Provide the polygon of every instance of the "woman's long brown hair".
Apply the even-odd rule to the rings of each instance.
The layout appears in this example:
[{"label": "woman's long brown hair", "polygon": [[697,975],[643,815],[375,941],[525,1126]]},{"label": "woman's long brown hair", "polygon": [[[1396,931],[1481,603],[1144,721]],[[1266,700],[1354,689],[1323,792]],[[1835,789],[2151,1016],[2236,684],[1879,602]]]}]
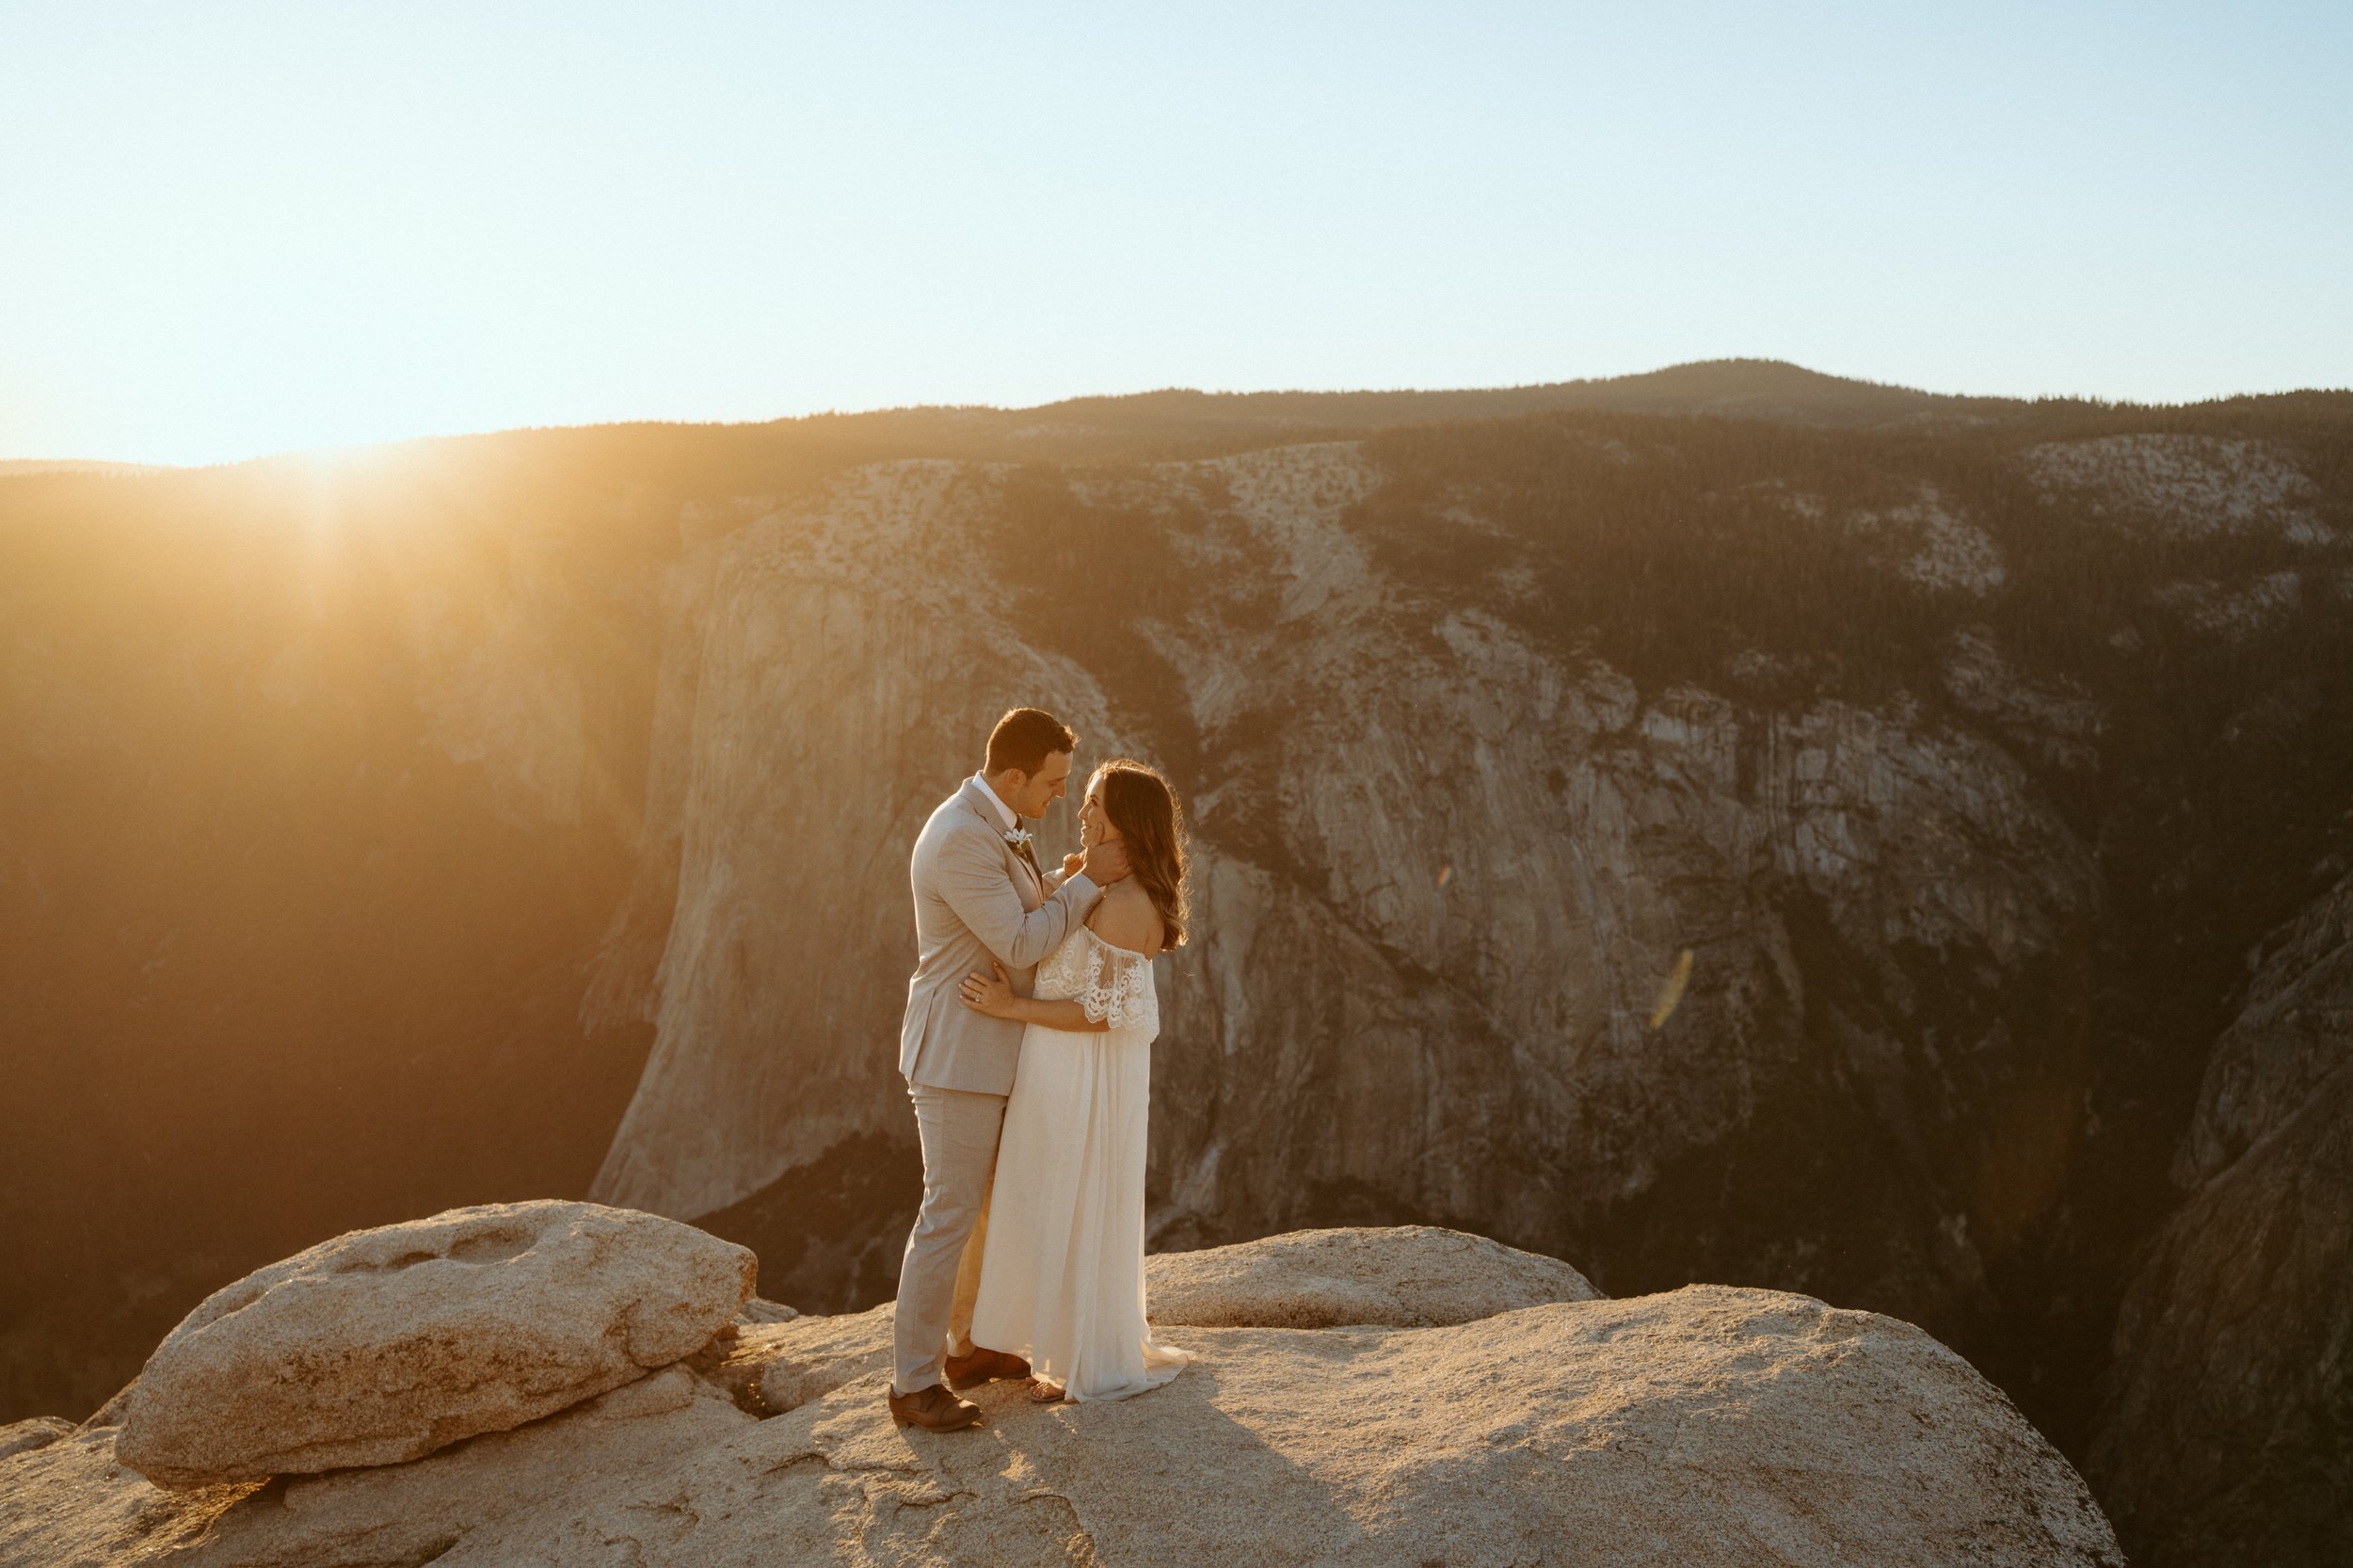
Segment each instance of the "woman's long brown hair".
[{"label": "woman's long brown hair", "polygon": [[1157,771],[1139,761],[1120,758],[1099,765],[1090,784],[1090,792],[1099,788],[1106,816],[1124,840],[1131,874],[1151,898],[1163,927],[1165,946],[1175,948],[1185,941],[1187,857],[1181,809],[1171,788]]}]

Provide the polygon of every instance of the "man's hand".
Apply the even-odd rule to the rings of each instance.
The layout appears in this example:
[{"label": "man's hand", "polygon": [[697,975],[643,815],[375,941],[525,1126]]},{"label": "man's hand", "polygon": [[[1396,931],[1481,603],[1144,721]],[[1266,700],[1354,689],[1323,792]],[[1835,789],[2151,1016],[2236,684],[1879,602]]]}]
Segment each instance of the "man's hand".
[{"label": "man's hand", "polygon": [[1064,856],[1062,866],[1062,875],[1065,881],[1070,877],[1079,873],[1084,869],[1085,857],[1083,854],[1074,853]]},{"label": "man's hand", "polygon": [[1119,843],[1099,843],[1085,852],[1081,861],[1081,871],[1099,887],[1106,887],[1129,875],[1129,868],[1124,845]]}]

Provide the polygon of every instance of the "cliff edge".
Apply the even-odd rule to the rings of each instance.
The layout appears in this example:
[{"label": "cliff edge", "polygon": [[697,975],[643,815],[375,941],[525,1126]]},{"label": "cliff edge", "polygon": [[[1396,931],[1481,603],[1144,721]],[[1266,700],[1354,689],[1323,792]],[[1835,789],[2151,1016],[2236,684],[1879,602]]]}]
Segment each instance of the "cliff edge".
[{"label": "cliff edge", "polygon": [[[408,1462],[167,1491],[120,1464],[117,1443],[154,1394],[138,1384],[77,1430],[51,1421],[0,1464],[0,1564],[216,1568],[757,1563],[1691,1564],[2121,1564],[2108,1523],[2067,1462],[1965,1361],[1911,1324],[1785,1292],[1702,1286],[1625,1300],[1601,1299],[1575,1269],[1458,1232],[1408,1227],[1305,1233],[1151,1260],[1160,1331],[1198,1357],[1168,1388],[1119,1404],[1035,1405],[1013,1384],[975,1391],[988,1416],[980,1431],[940,1435],[894,1426],[884,1407],[891,1308],[766,1323],[746,1312],[695,1352],[554,1414],[464,1439]],[[400,1348],[376,1346],[373,1368],[391,1368]]]}]

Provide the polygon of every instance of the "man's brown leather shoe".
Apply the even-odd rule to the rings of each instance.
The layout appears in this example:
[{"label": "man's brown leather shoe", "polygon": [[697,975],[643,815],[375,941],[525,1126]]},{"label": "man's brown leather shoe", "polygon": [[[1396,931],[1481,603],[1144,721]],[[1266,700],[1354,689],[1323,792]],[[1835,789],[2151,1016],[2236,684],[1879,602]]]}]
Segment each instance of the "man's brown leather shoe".
[{"label": "man's brown leather shoe", "polygon": [[944,1368],[950,1386],[960,1389],[993,1380],[1016,1380],[1027,1378],[1031,1373],[1030,1363],[1017,1355],[976,1346],[965,1355],[949,1355],[945,1360]]},{"label": "man's brown leather shoe", "polygon": [[936,1431],[953,1431],[979,1424],[983,1415],[980,1407],[959,1398],[945,1387],[936,1384],[904,1396],[893,1387],[888,1393],[888,1409],[895,1419]]}]

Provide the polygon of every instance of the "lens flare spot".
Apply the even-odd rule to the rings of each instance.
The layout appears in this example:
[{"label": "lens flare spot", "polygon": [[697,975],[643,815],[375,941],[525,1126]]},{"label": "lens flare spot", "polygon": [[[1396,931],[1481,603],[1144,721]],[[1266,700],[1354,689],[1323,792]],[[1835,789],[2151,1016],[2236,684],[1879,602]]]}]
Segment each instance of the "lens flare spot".
[{"label": "lens flare spot", "polygon": [[1662,1028],[1678,1005],[1683,997],[1692,969],[1693,956],[1691,950],[1686,949],[1680,952],[1673,970],[1661,985],[1649,1023],[1654,1031]]},{"label": "lens flare spot", "polygon": [[1450,863],[1443,866],[1436,878],[1436,886],[1440,888],[1446,888],[1451,880],[1453,875],[1453,869]]}]

